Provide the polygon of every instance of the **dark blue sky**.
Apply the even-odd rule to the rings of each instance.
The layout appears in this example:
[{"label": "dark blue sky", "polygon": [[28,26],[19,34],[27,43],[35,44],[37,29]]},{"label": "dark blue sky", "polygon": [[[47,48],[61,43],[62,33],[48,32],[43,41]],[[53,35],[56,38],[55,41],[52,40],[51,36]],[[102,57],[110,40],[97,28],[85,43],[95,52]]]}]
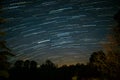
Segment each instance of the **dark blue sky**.
[{"label": "dark blue sky", "polygon": [[2,8],[3,14],[2,12],[1,16],[7,19],[7,22],[3,24],[2,25],[7,33],[7,35],[6,39],[10,48],[15,52],[16,56],[10,60],[14,61],[18,59],[27,60],[25,59],[36,60],[39,64],[47,59],[49,59],[56,63],[60,65],[63,64],[73,64],[78,62],[82,63],[87,62],[92,52],[103,49],[101,44],[105,43],[107,40],[107,36],[114,24],[113,16],[120,8],[119,4],[119,0],[6,0],[2,3],[4,7]]}]

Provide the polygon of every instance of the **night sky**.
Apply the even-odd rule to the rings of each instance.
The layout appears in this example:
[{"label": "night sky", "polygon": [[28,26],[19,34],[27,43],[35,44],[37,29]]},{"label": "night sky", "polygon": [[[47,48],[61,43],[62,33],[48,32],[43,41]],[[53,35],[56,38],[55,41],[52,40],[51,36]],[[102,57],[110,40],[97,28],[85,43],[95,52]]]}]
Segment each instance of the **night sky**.
[{"label": "night sky", "polygon": [[113,19],[113,15],[120,9],[119,2],[119,0],[4,0],[2,3],[3,6],[2,11],[3,13],[0,14],[2,17],[7,19],[7,22],[1,25],[0,27],[4,26],[4,30],[7,34],[5,38],[7,42],[7,44],[13,51],[16,56],[11,59],[10,60],[10,61],[14,61],[19,59],[23,60],[27,60],[27,59],[36,61],[40,64],[44,62],[47,59],[49,59],[55,63],[60,65],[65,64],[69,65],[70,64],[80,63],[84,63],[88,62],[88,60],[93,51],[103,50],[102,45],[103,44],[107,42],[107,37],[115,23]]}]

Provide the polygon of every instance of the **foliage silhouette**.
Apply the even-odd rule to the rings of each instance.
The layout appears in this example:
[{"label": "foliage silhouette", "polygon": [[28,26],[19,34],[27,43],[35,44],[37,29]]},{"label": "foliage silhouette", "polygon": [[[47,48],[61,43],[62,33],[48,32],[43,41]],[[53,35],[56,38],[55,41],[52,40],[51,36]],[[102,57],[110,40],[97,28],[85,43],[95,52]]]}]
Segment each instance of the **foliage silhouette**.
[{"label": "foliage silhouette", "polygon": [[[7,60],[7,56],[13,56],[13,54],[12,54],[10,49],[6,46],[6,41],[2,39],[5,35],[5,32],[2,31],[3,26],[2,28],[1,24],[7,21],[3,18],[1,17],[0,17],[0,80],[4,80],[8,79],[9,75],[8,70],[10,64]],[[3,11],[1,10],[3,6],[4,5],[0,5],[0,13]],[[3,0],[0,0],[0,4],[2,1]]]}]

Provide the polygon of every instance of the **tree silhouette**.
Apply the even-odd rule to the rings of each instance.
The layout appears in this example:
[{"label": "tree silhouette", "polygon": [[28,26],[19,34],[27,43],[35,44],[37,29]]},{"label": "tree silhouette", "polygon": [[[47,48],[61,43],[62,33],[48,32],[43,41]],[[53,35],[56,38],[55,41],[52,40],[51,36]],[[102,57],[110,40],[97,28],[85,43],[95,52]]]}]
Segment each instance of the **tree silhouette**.
[{"label": "tree silhouette", "polygon": [[30,79],[31,80],[37,80],[38,76],[37,78],[38,73],[37,66],[37,62],[33,61],[26,60],[26,61],[19,60],[15,62],[14,67],[10,69],[10,80],[25,80],[23,79],[28,80]]},{"label": "tree silhouette", "polygon": [[24,63],[24,68],[29,69],[30,67],[30,61],[28,60],[27,59]]},{"label": "tree silhouette", "polygon": [[89,63],[90,67],[93,71],[92,70],[94,77],[96,74],[97,78],[98,76],[104,78],[108,77],[106,75],[108,71],[108,67],[109,68],[106,61],[107,59],[105,53],[103,51],[99,51],[97,52],[93,52],[93,53],[90,58],[89,60],[90,62]]},{"label": "tree silhouette", "polygon": [[40,70],[41,78],[44,80],[49,80],[47,79],[54,80],[55,80],[55,77],[56,73],[55,75],[56,69],[56,65],[52,62],[50,60],[46,60],[46,62],[40,66]]},{"label": "tree silhouette", "polygon": [[9,70],[10,76],[10,78],[8,79],[13,80],[22,80],[23,74],[24,74],[23,70],[23,66],[24,62],[21,60],[17,60],[14,64],[14,66]]},{"label": "tree silhouette", "polygon": [[[8,72],[9,64],[7,60],[7,56],[13,56],[13,54],[9,51],[11,51],[6,45],[6,41],[1,39],[3,38],[1,37],[5,36],[5,32],[2,31],[1,24],[5,22],[6,20],[5,19],[0,17],[0,80],[3,80],[8,78],[9,76]],[[0,14],[2,10],[1,9],[2,9],[2,5],[0,5],[0,7]],[[2,1],[3,0],[0,0],[0,4]]]},{"label": "tree silhouette", "polygon": [[19,60],[15,62],[14,67],[18,69],[20,68],[24,68],[23,67],[24,62],[21,60]]},{"label": "tree silhouette", "polygon": [[[6,19],[5,19],[1,17],[0,17],[0,37],[1,39],[3,35],[4,37],[6,33],[2,31],[3,27],[1,25],[2,24],[6,22]],[[0,38],[0,49],[5,49],[10,50],[6,45],[6,41],[5,40],[1,40]],[[0,5],[0,13],[2,13],[2,10],[1,10],[3,6],[4,5]],[[3,0],[0,0],[0,4],[2,1]]]},{"label": "tree silhouette", "polygon": [[118,13],[114,15],[114,20],[116,21],[117,25],[113,27],[112,31],[112,35],[109,36],[109,42],[111,43],[107,44],[106,43],[105,49],[107,53],[107,65],[109,68],[108,67],[108,72],[110,79],[112,79],[119,80],[120,68],[120,11],[118,11]]},{"label": "tree silhouette", "polygon": [[37,62],[33,61],[31,61],[30,64],[30,69],[36,69],[37,67]]},{"label": "tree silhouette", "polygon": [[[120,9],[117,14],[115,14],[114,18],[117,23],[117,24],[113,29],[113,37],[112,35],[113,39],[113,43],[112,41],[113,44],[111,45],[115,45],[112,47],[112,51],[109,55],[108,53],[109,59],[109,63],[112,68],[111,72],[111,76],[116,77],[118,79],[119,78],[120,70]],[[112,64],[112,65],[111,66],[111,64]],[[114,69],[113,70],[113,68],[114,68]],[[116,74],[113,74],[114,73]]]}]

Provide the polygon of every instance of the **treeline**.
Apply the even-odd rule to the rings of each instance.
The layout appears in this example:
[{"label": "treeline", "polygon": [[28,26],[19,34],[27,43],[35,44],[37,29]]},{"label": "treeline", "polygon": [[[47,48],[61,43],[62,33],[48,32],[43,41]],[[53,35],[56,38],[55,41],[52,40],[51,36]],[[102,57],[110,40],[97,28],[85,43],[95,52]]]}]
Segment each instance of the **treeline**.
[{"label": "treeline", "polygon": [[[24,61],[20,60],[16,61],[13,67],[9,69],[9,73],[10,75],[9,79],[12,80],[30,80],[28,79],[33,80],[92,80],[96,79],[97,80],[119,80],[119,73],[120,75],[119,70],[117,74],[116,72],[114,73],[110,73],[112,68],[113,67],[109,67],[106,62],[107,57],[103,51],[99,51],[97,52],[93,52],[93,54],[91,55],[89,63],[85,65],[86,64],[79,64],[79,63],[75,65],[69,65],[71,66],[64,65],[60,67],[57,67],[56,64],[55,64],[49,60],[46,60],[46,62],[40,66],[38,68],[37,66],[37,62],[33,61],[29,61],[29,60]],[[115,64],[110,64],[113,65]]]},{"label": "treeline", "polygon": [[84,79],[86,80],[94,77],[98,77],[100,78],[99,72],[96,71],[98,70],[93,70],[90,66],[82,64],[70,65],[71,66],[64,65],[61,67],[57,67],[54,63],[49,60],[45,60],[47,61],[39,67],[37,67],[37,62],[33,61],[26,60],[26,61],[19,60],[17,61],[16,61],[13,67],[9,69],[9,73],[10,75],[9,79],[12,80],[30,80],[28,79],[33,80],[72,80],[73,76],[74,77],[78,78],[75,80],[80,80]]}]

